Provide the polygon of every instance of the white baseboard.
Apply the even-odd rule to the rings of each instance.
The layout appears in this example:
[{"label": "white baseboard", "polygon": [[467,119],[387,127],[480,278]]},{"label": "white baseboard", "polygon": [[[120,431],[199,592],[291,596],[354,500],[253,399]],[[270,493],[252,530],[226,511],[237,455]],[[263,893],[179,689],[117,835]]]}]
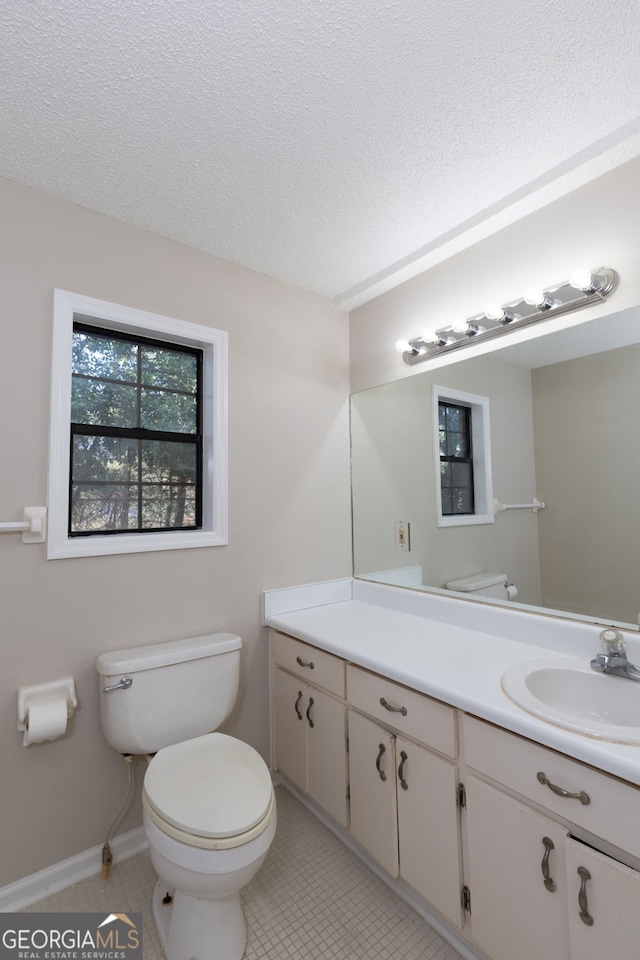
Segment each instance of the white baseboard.
[{"label": "white baseboard", "polygon": [[[102,844],[83,852],[0,888],[0,912],[15,912],[33,904],[82,880],[102,874]],[[130,858],[148,847],[146,835],[142,827],[138,827],[113,839],[110,844],[115,863]]]}]

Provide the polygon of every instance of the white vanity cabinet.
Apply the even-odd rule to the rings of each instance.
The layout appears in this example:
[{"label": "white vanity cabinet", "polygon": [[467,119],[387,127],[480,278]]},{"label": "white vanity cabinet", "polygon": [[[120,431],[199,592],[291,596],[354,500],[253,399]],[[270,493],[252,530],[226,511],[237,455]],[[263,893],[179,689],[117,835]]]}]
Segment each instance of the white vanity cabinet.
[{"label": "white vanity cabinet", "polygon": [[277,632],[272,633],[274,766],[279,770],[344,827],[348,826],[347,731],[347,711],[345,701],[345,664],[341,659]]},{"label": "white vanity cabinet", "polygon": [[455,713],[450,707],[350,664],[347,668],[347,697],[349,704],[349,757],[352,834],[392,877],[399,877],[457,927],[462,925],[461,899],[460,821],[457,803],[457,767],[453,760],[457,752]]},{"label": "white vanity cabinet", "polygon": [[556,823],[470,775],[465,782],[466,798],[465,822],[467,845],[467,874],[470,891],[471,929],[474,942],[494,960],[540,960],[551,957],[555,960],[569,960],[566,878],[563,850],[567,830]]},{"label": "white vanity cabinet", "polygon": [[[569,893],[569,928],[572,960],[601,960],[608,957],[614,960],[636,960],[640,952],[638,945],[638,916],[640,909],[640,873],[608,856],[570,838],[566,842],[565,848]],[[585,923],[581,917],[583,896],[587,912],[593,923]],[[587,871],[589,878],[584,877],[583,871]]]},{"label": "white vanity cabinet", "polygon": [[470,893],[472,940],[494,960],[547,960],[600,960],[608,956],[621,960],[637,960],[637,914],[640,909],[640,873],[615,858],[615,843],[630,859],[640,855],[640,835],[635,825],[640,807],[640,789],[474,718],[464,717],[464,746],[467,765],[479,772],[467,775],[465,823],[467,861],[466,870]]},{"label": "white vanity cabinet", "polygon": [[350,833],[384,868],[393,877],[397,877],[399,872],[398,841],[398,812],[396,778],[396,758],[395,737],[376,723],[351,710],[349,714],[349,761],[351,816]]},{"label": "white vanity cabinet", "polygon": [[272,630],[274,763],[277,768],[337,821],[390,875],[415,892],[431,918],[444,919],[451,935],[491,960],[639,960],[637,920],[640,909],[640,788],[479,718],[333,654]]}]

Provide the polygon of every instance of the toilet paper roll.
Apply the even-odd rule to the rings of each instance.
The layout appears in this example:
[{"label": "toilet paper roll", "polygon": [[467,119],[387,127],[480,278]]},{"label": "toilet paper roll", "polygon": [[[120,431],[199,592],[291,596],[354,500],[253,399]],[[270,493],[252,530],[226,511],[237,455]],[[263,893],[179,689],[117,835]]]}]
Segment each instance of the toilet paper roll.
[{"label": "toilet paper roll", "polygon": [[516,598],[518,594],[517,586],[511,584],[506,587],[508,599],[512,600]]},{"label": "toilet paper roll", "polygon": [[23,745],[28,745],[58,738],[65,733],[67,725],[67,701],[62,698],[28,705],[26,712],[26,729],[23,740]]}]

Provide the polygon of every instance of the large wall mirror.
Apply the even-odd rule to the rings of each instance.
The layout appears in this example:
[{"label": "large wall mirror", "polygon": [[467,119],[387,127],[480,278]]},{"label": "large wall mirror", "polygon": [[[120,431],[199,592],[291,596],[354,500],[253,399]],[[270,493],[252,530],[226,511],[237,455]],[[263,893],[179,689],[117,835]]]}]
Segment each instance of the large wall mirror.
[{"label": "large wall mirror", "polygon": [[[490,602],[514,604],[638,629],[640,602],[640,306],[473,358],[464,353],[458,361],[351,396],[354,575],[424,590],[446,590],[452,582],[457,596],[478,597],[467,591],[477,573],[502,575]],[[469,433],[474,450],[465,467],[464,456],[446,459],[447,450],[464,453],[455,407],[470,409]],[[536,499],[545,504],[543,510],[524,507]],[[476,508],[466,485],[475,485]]]}]

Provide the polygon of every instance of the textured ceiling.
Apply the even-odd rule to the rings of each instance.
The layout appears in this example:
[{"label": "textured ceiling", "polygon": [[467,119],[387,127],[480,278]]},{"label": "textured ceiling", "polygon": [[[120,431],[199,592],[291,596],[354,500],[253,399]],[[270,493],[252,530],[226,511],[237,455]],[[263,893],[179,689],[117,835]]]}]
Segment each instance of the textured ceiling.
[{"label": "textured ceiling", "polygon": [[258,271],[328,295],[340,306],[353,306],[526,213],[640,153],[640,11],[634,0],[427,0],[0,0],[0,174]]}]

